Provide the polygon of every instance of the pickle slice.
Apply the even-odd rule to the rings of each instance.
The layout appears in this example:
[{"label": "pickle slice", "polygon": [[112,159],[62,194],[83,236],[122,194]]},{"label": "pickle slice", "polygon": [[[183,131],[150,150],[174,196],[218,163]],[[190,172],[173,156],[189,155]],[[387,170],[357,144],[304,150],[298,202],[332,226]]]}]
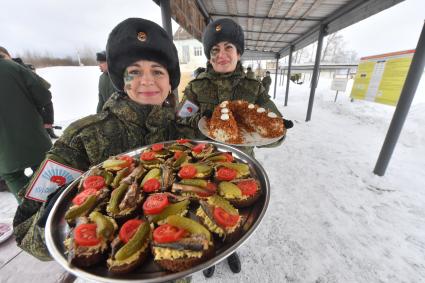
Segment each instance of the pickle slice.
[{"label": "pickle slice", "polygon": [[140,185],[140,187],[144,187],[143,186],[147,180],[154,178],[160,180],[161,176],[161,170],[158,168],[153,168],[146,174],[142,181]]},{"label": "pickle slice", "polygon": [[225,197],[230,198],[234,198],[241,197],[242,195],[242,193],[238,186],[230,182],[229,182],[224,181],[219,183],[218,188],[219,195]]},{"label": "pickle slice", "polygon": [[161,213],[152,217],[152,222],[156,223],[167,218],[168,216],[175,215],[180,215],[183,211],[187,210],[187,208],[189,204],[189,200],[184,200],[170,205],[165,208]]},{"label": "pickle slice", "polygon": [[217,195],[212,195],[214,196],[208,197],[208,202],[210,205],[217,206],[222,208],[227,212],[234,215],[237,214],[239,214],[238,210],[231,205],[227,200]]},{"label": "pickle slice", "polygon": [[204,188],[208,187],[207,186],[208,181],[201,179],[182,179],[180,182],[181,184],[186,185],[194,186]]},{"label": "pickle slice", "polygon": [[195,221],[191,219],[187,218],[177,215],[173,215],[168,217],[166,221],[167,221],[168,224],[182,228],[188,231],[192,234],[202,234],[206,236],[209,241],[211,240],[211,235],[209,231],[202,225]]},{"label": "pickle slice", "polygon": [[95,211],[90,213],[89,217],[91,221],[96,223],[97,227],[96,231],[97,235],[101,235],[101,236],[106,239],[110,239],[113,235],[115,230],[116,223],[113,219],[102,214],[99,212]]},{"label": "pickle slice", "polygon": [[127,183],[122,183],[119,187],[112,191],[110,200],[107,207],[107,211],[113,213],[118,213],[119,211],[119,205],[127,190],[129,186]]},{"label": "pickle slice", "polygon": [[111,185],[113,188],[117,188],[120,184],[121,180],[129,174],[130,172],[128,167],[126,167],[117,172],[117,173]]},{"label": "pickle slice", "polygon": [[122,247],[121,247],[115,255],[115,259],[118,260],[124,260],[126,259],[142,248],[149,233],[150,229],[149,223],[147,222],[143,222],[138,228],[136,232],[132,238]]},{"label": "pickle slice", "polygon": [[228,168],[236,170],[238,174],[237,173],[237,178],[245,177],[250,175],[250,169],[248,165],[247,164],[239,163],[221,162],[223,163],[219,163],[219,166],[223,166]]},{"label": "pickle slice", "polygon": [[80,206],[73,207],[68,210],[65,215],[65,219],[68,221],[72,220],[84,214],[93,207],[96,203],[96,197],[95,195],[91,195],[85,200],[84,204],[83,202]]}]

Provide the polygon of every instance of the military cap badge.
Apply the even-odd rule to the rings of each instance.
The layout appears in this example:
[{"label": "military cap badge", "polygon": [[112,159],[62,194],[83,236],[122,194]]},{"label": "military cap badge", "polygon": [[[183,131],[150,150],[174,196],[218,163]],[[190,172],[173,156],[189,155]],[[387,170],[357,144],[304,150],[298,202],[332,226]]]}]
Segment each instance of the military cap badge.
[{"label": "military cap badge", "polygon": [[147,34],[144,32],[138,32],[137,36],[138,40],[143,42],[147,40]]}]

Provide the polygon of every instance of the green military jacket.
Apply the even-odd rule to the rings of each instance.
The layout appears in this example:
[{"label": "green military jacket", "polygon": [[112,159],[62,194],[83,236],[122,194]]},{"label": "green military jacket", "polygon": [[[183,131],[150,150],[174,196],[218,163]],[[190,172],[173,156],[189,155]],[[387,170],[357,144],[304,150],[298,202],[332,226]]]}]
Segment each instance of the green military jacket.
[{"label": "green military jacket", "polygon": [[12,173],[33,166],[38,166],[51,146],[51,141],[44,128],[41,113],[41,109],[47,105],[51,104],[51,94],[32,71],[10,60],[0,59],[0,164],[0,173]]},{"label": "green military jacket", "polygon": [[96,113],[100,113],[101,112],[104,105],[109,98],[115,91],[115,89],[109,76],[107,72],[103,72],[99,78],[98,90],[99,94],[99,99]]},{"label": "green military jacket", "polygon": [[[202,73],[188,84],[186,88],[181,102],[179,108],[188,100],[199,106],[199,111],[191,117],[178,119],[183,124],[188,125],[197,130],[196,134],[197,138],[206,139],[198,129],[198,121],[208,112],[212,113],[215,107],[225,100],[244,100],[261,106],[272,111],[281,116],[275,104],[270,100],[270,96],[266,92],[262,85],[258,80],[248,78],[242,69],[239,61],[234,72],[223,74],[215,72],[209,63],[206,72]],[[253,154],[253,147],[240,148],[252,156]],[[276,147],[279,143],[273,145]]]},{"label": "green military jacket", "polygon": [[251,70],[250,72],[249,69],[246,73],[246,77],[250,79],[255,79],[255,73]]},{"label": "green military jacket", "polygon": [[[148,105],[138,105],[127,97],[114,93],[106,103],[101,113],[83,118],[71,124],[57,141],[46,157],[82,171],[86,171],[92,166],[100,163],[109,157],[149,144],[174,139],[180,137],[176,129],[174,108]],[[18,246],[41,260],[52,260],[45,245],[44,234],[44,227],[37,226],[37,222],[43,214],[45,208],[40,202],[24,199],[17,211],[13,223],[15,236]]]},{"label": "green military jacket", "polygon": [[272,81],[270,76],[265,76],[262,80],[262,84],[265,89],[266,94],[270,93],[269,92],[270,86]]}]

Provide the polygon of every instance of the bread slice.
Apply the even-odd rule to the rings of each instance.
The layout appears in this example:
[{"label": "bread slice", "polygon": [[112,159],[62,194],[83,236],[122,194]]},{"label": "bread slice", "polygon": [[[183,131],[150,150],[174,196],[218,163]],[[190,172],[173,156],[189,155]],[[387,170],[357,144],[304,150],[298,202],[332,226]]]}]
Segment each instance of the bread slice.
[{"label": "bread slice", "polygon": [[[186,270],[194,266],[206,261],[212,257],[214,256],[214,246],[211,244],[207,250],[203,250],[202,255],[201,257],[185,257],[174,259],[167,259],[155,260],[156,263],[164,269],[170,271],[177,272],[181,271]],[[155,256],[155,248],[152,246],[151,250],[153,255]]]},{"label": "bread slice", "polygon": [[117,274],[123,274],[128,273],[135,269],[143,263],[146,259],[148,257],[149,251],[148,245],[145,245],[145,246],[133,255],[131,256],[129,261],[122,261],[112,260],[110,257],[107,261],[108,268],[110,272]]}]

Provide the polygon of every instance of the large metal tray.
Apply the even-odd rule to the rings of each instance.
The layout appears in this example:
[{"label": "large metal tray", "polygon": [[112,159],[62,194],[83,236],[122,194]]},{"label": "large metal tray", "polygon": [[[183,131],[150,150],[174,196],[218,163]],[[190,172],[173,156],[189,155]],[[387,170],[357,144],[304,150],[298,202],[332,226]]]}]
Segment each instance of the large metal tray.
[{"label": "large metal tray", "polygon": [[[268,206],[270,195],[269,181],[266,173],[262,166],[257,161],[235,147],[212,141],[201,141],[199,140],[192,143],[208,142],[215,145],[218,151],[228,152],[232,152],[236,160],[246,162],[250,167],[252,176],[257,179],[260,183],[262,191],[262,195],[256,203],[249,208],[239,209],[241,215],[244,215],[246,220],[243,227],[244,231],[238,240],[228,244],[225,244],[215,241],[215,256],[209,260],[187,270],[176,273],[165,271],[153,262],[151,255],[142,266],[129,274],[121,275],[114,275],[108,272],[106,265],[100,265],[88,268],[80,268],[68,264],[63,243],[69,231],[69,228],[64,218],[65,213],[69,207],[72,199],[77,191],[75,188],[84,175],[74,181],[66,188],[58,199],[53,207],[46,223],[45,236],[47,246],[50,253],[55,260],[65,269],[76,276],[85,279],[100,282],[141,282],[146,283],[163,282],[180,278],[187,276],[193,273],[207,268],[221,261],[231,254],[238,248],[243,245],[258,227],[266,212]],[[132,156],[139,154],[150,145],[125,153]],[[168,141],[163,144],[170,144],[175,141]]]}]

